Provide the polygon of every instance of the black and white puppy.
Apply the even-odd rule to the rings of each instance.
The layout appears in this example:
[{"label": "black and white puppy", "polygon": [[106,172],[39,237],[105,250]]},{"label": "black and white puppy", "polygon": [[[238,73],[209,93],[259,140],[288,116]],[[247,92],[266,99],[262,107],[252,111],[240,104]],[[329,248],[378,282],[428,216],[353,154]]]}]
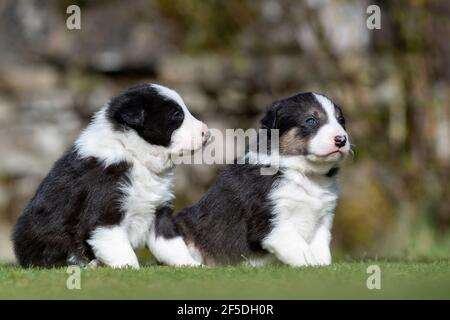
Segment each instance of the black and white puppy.
[{"label": "black and white puppy", "polygon": [[148,244],[157,211],[167,205],[173,199],[173,163],[170,156],[200,148],[207,138],[207,126],[191,115],[181,97],[174,90],[155,84],[146,84],[133,87],[114,98],[99,111],[71,148],[55,164],[18,220],[13,235],[15,254],[21,266],[51,267],[71,264],[84,265],[94,261],[113,267],[140,267],[133,249]]},{"label": "black and white puppy", "polygon": [[[312,93],[301,93],[274,103],[262,119],[262,129],[279,129],[279,150],[274,150],[265,158],[250,152],[244,156],[253,161],[243,164],[227,165],[217,180],[197,204],[174,215],[168,209],[157,217],[155,238],[165,245],[156,249],[164,262],[170,262],[170,255],[187,255],[169,244],[183,239],[192,257],[199,263],[207,265],[233,264],[245,261],[254,266],[276,261],[292,266],[327,265],[331,263],[330,243],[331,235],[330,231],[337,199],[336,184],[336,176],[341,162],[351,150],[343,114],[340,108],[324,95]],[[270,164],[271,157],[279,156],[279,171],[273,175],[260,175],[261,167]]]}]

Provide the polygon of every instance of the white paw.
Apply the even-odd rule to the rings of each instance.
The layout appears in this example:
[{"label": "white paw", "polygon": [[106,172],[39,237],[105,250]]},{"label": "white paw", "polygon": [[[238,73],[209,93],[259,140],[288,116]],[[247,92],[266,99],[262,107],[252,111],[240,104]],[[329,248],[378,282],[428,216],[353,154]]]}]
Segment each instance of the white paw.
[{"label": "white paw", "polygon": [[315,258],[317,267],[318,266],[326,266],[330,265],[332,260],[330,251],[329,247],[312,247],[311,250]]},{"label": "white paw", "polygon": [[331,256],[330,258],[326,258],[320,257],[321,258],[316,257],[317,264],[315,265],[320,266],[327,266],[331,265]]},{"label": "white paw", "polygon": [[300,263],[294,263],[293,266],[301,267],[302,266],[313,266],[317,265],[317,262],[314,256],[311,251],[308,247],[306,247],[299,253],[299,257],[298,262]]},{"label": "white paw", "polygon": [[122,269],[129,268],[137,270],[139,270],[140,267],[138,262],[137,259],[133,260],[118,260],[108,261],[107,263],[103,261],[102,263],[103,263],[107,266],[116,269]]},{"label": "white paw", "polygon": [[112,264],[108,266],[115,269],[125,269],[129,268],[132,269],[139,270],[140,268],[139,264],[127,263],[119,263],[115,264]]},{"label": "white paw", "polygon": [[174,264],[175,266],[180,267],[200,267],[204,266],[204,265],[198,262],[194,261],[190,262],[184,262],[176,264]]},{"label": "white paw", "polygon": [[309,247],[305,246],[306,247],[301,248],[301,250],[298,250],[289,254],[284,254],[283,257],[280,257],[279,254],[276,256],[279,256],[281,261],[293,267],[300,267],[313,266],[317,265],[317,262]]},{"label": "white paw", "polygon": [[90,261],[85,267],[87,269],[93,269],[103,266],[104,264],[99,261],[100,260],[94,259]]}]

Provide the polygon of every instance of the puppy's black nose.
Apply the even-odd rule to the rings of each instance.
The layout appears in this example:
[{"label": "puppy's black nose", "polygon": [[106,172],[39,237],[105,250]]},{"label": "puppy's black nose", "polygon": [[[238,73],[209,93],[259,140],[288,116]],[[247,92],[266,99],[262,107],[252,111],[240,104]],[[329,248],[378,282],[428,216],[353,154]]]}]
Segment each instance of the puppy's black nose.
[{"label": "puppy's black nose", "polygon": [[346,136],[342,135],[339,135],[334,137],[335,145],[336,147],[340,148],[346,145],[347,140]]}]

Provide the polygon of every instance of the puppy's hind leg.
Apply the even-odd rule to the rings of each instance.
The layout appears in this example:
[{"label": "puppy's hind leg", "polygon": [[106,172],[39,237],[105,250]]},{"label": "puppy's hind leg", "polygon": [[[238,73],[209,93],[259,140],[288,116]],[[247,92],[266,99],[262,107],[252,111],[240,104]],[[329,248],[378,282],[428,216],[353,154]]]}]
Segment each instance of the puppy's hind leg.
[{"label": "puppy's hind leg", "polygon": [[147,241],[147,247],[159,262],[167,265],[178,266],[202,266],[201,261],[194,259],[189,250],[173,219],[173,210],[170,206],[165,206],[157,209],[155,222],[151,227]]},{"label": "puppy's hind leg", "polygon": [[149,236],[147,243],[148,248],[158,261],[164,264],[174,266],[189,266],[193,267],[202,265],[202,263],[193,258],[184,240],[181,236],[177,236],[172,238],[166,238],[162,235],[157,235],[152,231]]},{"label": "puppy's hind leg", "polygon": [[91,237],[87,242],[91,247],[97,260],[106,265],[115,268],[121,268],[130,267],[135,269],[139,269],[139,265],[137,257],[129,241],[126,233],[121,227],[116,226],[114,227],[102,227],[98,228],[92,233]]}]

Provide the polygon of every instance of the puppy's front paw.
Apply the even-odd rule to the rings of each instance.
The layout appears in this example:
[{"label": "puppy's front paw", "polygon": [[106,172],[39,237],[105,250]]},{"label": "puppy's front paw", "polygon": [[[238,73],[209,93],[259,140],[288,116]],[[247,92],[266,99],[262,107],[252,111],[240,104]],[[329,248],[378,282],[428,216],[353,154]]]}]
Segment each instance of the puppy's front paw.
[{"label": "puppy's front paw", "polygon": [[322,246],[324,247],[318,246],[312,246],[311,249],[312,254],[313,254],[316,261],[316,265],[319,266],[327,266],[331,264],[332,259],[330,250],[328,246]]},{"label": "puppy's front paw", "polygon": [[300,252],[299,256],[299,260],[298,258],[299,263],[296,265],[294,263],[294,266],[302,267],[303,266],[313,266],[317,265],[318,261],[317,263],[316,259],[309,248],[307,247],[306,247]]},{"label": "puppy's front paw", "polygon": [[139,264],[124,263],[120,263],[118,264],[108,265],[111,267],[115,269],[130,269],[139,270],[140,268]]},{"label": "puppy's front paw", "polygon": [[104,264],[108,266],[108,267],[116,269],[132,269],[139,270],[140,268],[138,261],[133,259],[132,261],[120,260],[110,261],[107,263]]},{"label": "puppy's front paw", "polygon": [[316,256],[316,262],[317,260],[316,266],[327,266],[331,265],[331,256],[330,258],[326,258],[322,257],[318,258]]},{"label": "puppy's front paw", "polygon": [[104,264],[98,260],[96,259],[94,259],[90,261],[85,267],[87,269],[93,269],[104,266]]},{"label": "puppy's front paw", "polygon": [[295,267],[300,267],[313,266],[317,265],[318,262],[316,260],[314,256],[309,248],[305,246],[305,247],[300,250],[298,250],[287,255],[285,254],[281,260],[290,266]]},{"label": "puppy's front paw", "polygon": [[190,268],[197,267],[206,267],[206,265],[204,265],[199,262],[194,261],[192,262],[188,262],[181,264],[180,264],[177,266],[184,267],[192,267]]}]

